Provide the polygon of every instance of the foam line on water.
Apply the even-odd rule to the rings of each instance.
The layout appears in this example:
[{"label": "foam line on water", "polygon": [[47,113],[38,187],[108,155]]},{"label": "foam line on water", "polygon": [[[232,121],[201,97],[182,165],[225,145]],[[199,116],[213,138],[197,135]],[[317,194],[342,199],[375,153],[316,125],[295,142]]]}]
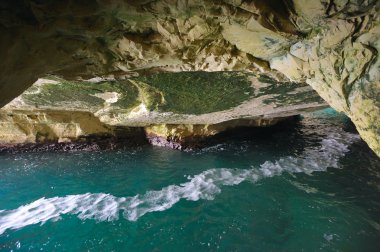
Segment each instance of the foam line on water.
[{"label": "foam line on water", "polygon": [[29,225],[42,224],[50,220],[59,220],[62,215],[69,214],[76,215],[81,219],[94,219],[98,221],[108,221],[117,220],[120,216],[120,211],[125,219],[135,221],[147,213],[167,210],[182,199],[191,201],[206,200],[213,200],[221,191],[223,186],[233,186],[245,181],[255,182],[261,179],[280,175],[284,172],[310,174],[316,171],[325,171],[328,167],[339,168],[338,160],[348,152],[348,146],[359,139],[358,135],[340,131],[329,134],[326,138],[322,139],[319,146],[306,148],[300,156],[296,157],[288,156],[273,162],[267,161],[258,167],[253,167],[249,169],[236,169],[218,168],[210,169],[192,177],[186,182],[179,185],[170,185],[158,191],[149,191],[144,194],[131,197],[116,197],[112,195],[103,193],[89,193],[77,195],[70,195],[63,197],[41,198],[31,203],[12,210],[0,210],[0,235],[9,229],[19,229]]}]

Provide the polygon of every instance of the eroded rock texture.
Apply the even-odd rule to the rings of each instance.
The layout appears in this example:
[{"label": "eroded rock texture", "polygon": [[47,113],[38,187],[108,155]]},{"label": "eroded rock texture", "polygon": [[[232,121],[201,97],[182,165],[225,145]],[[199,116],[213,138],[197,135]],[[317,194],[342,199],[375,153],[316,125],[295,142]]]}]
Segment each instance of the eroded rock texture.
[{"label": "eroded rock texture", "polygon": [[[254,74],[263,73],[280,82],[307,83],[334,108],[347,114],[355,124],[363,138],[376,153],[380,155],[380,106],[379,19],[379,0],[284,0],[274,1],[212,0],[208,1],[192,0],[152,0],[44,1],[12,1],[0,2],[1,17],[0,22],[0,46],[8,50],[1,50],[0,75],[0,106],[4,105],[20,94],[39,78],[50,74],[70,81],[98,77],[102,80],[110,79],[118,81],[120,89],[127,88],[130,93],[149,94],[138,99],[146,99],[148,106],[163,111],[190,114],[187,123],[195,123],[195,119],[212,124],[222,121],[213,117],[208,121],[202,121],[202,115],[238,106],[244,101],[249,101],[249,95],[234,96],[236,86],[227,86],[231,91],[231,99],[224,101],[210,100],[210,106],[189,106],[185,103],[165,103],[159,77],[154,77],[161,72],[206,71],[234,71]],[[179,93],[193,101],[193,97],[183,91],[181,82],[172,83],[163,92],[170,101],[170,93]],[[112,107],[112,102],[118,98],[114,91],[108,92],[105,84],[101,97],[95,95],[93,100],[102,99]],[[114,119],[107,111],[100,117],[116,123],[124,120],[120,112]],[[168,121],[155,121],[156,124],[173,122],[172,118]],[[128,82],[127,87],[122,86],[121,82]],[[210,84],[205,84],[206,91]],[[132,97],[128,102],[135,102]],[[247,107],[251,111],[255,110],[251,107]]]},{"label": "eroded rock texture", "polygon": [[40,79],[22,94],[0,110],[0,144],[34,143],[48,141],[65,142],[93,136],[122,136],[129,132],[135,132],[134,128],[143,128],[153,144],[182,148],[185,142],[194,142],[198,139],[215,135],[228,129],[244,126],[266,127],[274,124],[288,117],[310,110],[323,108],[327,105],[309,85],[293,83],[280,83],[269,77],[239,72],[180,72],[178,73],[161,73],[122,80],[108,80],[68,81],[53,77],[49,79]]}]

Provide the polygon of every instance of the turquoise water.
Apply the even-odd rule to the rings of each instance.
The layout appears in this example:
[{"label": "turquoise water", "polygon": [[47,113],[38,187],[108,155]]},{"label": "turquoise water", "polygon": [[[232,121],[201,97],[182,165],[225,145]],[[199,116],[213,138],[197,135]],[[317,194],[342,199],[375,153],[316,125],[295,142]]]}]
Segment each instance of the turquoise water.
[{"label": "turquoise water", "polygon": [[359,138],[348,119],[329,110],[308,115],[299,120],[268,129],[257,129],[243,130],[222,136],[203,149],[185,152],[149,146],[90,152],[52,152],[0,154],[0,251],[180,251],[380,251],[380,161]]}]

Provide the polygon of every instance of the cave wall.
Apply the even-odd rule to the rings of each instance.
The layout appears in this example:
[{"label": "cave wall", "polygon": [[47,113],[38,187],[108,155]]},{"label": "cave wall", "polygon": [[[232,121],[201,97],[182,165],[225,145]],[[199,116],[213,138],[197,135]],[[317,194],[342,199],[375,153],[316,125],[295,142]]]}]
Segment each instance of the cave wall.
[{"label": "cave wall", "polygon": [[3,106],[19,95],[39,78],[48,75],[59,76],[67,80],[87,79],[97,77],[124,80],[136,76],[147,76],[160,72],[203,71],[236,71],[267,74],[280,81],[306,82],[334,108],[347,114],[352,120],[363,138],[376,153],[380,155],[380,104],[379,21],[380,1],[372,0],[290,0],[274,1],[212,0],[208,1],[168,0],[123,1],[119,0],[75,1],[36,0],[32,1],[7,1],[0,2],[0,46],[7,49],[0,51],[0,106]]}]

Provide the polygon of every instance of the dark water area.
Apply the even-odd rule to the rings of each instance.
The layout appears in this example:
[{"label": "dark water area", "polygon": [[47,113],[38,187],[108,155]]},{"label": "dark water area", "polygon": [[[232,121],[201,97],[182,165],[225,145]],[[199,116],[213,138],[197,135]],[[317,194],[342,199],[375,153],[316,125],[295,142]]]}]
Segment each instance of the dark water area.
[{"label": "dark water area", "polygon": [[208,146],[187,152],[143,145],[110,150],[0,153],[0,251],[179,251],[380,251],[380,160],[359,137],[352,124],[346,117],[328,109],[306,115],[297,120],[266,129],[246,129],[224,134],[211,140]]}]

